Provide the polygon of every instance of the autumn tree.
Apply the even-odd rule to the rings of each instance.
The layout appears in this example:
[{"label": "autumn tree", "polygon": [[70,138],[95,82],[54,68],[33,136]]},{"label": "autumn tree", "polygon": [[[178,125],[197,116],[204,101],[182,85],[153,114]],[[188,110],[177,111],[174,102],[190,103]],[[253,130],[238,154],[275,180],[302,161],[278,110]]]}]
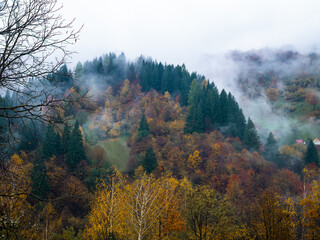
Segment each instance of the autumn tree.
[{"label": "autumn tree", "polygon": [[304,199],[300,201],[300,203],[303,207],[303,216],[302,223],[304,230],[304,239],[308,240],[315,239],[319,239],[320,233],[320,227],[319,223],[320,219],[320,206],[319,202],[320,196],[320,187],[319,182],[315,181],[314,180],[311,193]]},{"label": "autumn tree", "polygon": [[270,88],[266,91],[266,95],[271,103],[272,103],[272,107],[274,103],[274,102],[278,100],[279,94],[278,90],[275,88]]},{"label": "autumn tree", "polygon": [[98,190],[95,195],[91,210],[88,217],[88,223],[83,234],[85,239],[116,239],[116,237],[120,237],[126,234],[124,228],[125,223],[123,219],[125,210],[124,205],[124,195],[123,188],[124,180],[119,172],[115,172],[114,174],[110,176],[109,181],[102,182],[98,187]]},{"label": "autumn tree", "polygon": [[126,214],[127,218],[127,222],[129,229],[130,235],[130,239],[134,239],[141,240],[147,238],[151,238],[153,230],[159,218],[166,208],[166,205],[174,195],[174,191],[177,185],[177,181],[170,177],[163,177],[156,179],[149,175],[143,174],[142,176],[135,180],[132,184],[125,187],[125,194],[124,194],[126,203],[125,204],[127,210]]},{"label": "autumn tree", "polygon": [[295,239],[294,226],[293,218],[294,210],[292,204],[292,202],[288,202],[286,207],[282,206],[279,195],[273,190],[268,189],[264,192],[259,201],[258,210],[259,208],[259,216],[256,223],[256,229],[259,240],[260,239],[270,240],[275,239],[282,239],[284,240]]},{"label": "autumn tree", "polygon": [[126,104],[132,100],[132,93],[130,87],[130,83],[128,79],[125,79],[123,83],[120,90],[120,101],[122,104]]},{"label": "autumn tree", "polygon": [[193,238],[199,240],[222,239],[232,239],[236,235],[235,231],[237,227],[234,224],[234,220],[226,202],[212,189],[208,186],[199,186],[190,191],[187,196],[187,217],[188,226],[192,233]]},{"label": "autumn tree", "polygon": [[192,153],[194,154],[190,154],[188,160],[188,166],[190,169],[199,170],[197,169],[201,168],[202,160],[200,154],[201,153],[197,150],[196,150]]},{"label": "autumn tree", "polygon": [[313,107],[313,109],[314,111],[316,107],[319,102],[319,97],[317,92],[309,91],[307,91],[305,98],[306,102],[311,106]]},{"label": "autumn tree", "polygon": [[8,170],[5,174],[0,174],[0,238],[5,239],[36,239],[36,237],[39,233],[37,227],[38,227],[38,223],[36,219],[32,219],[33,213],[33,209],[29,200],[28,197],[31,193],[31,187],[32,183],[30,178],[33,166],[33,164],[26,161],[16,154],[15,154],[5,163]]},{"label": "autumn tree", "polygon": [[302,170],[304,163],[303,165],[303,160],[304,150],[300,151],[293,145],[293,146],[286,145],[282,145],[279,149],[280,158],[278,160],[278,166],[282,168],[283,167],[290,168],[294,168],[295,171],[299,172]]}]

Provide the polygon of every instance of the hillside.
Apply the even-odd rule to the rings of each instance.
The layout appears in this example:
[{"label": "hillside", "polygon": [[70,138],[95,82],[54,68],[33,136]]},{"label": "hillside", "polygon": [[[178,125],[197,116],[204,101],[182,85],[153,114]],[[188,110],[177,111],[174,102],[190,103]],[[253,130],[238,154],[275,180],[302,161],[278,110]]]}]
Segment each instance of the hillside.
[{"label": "hillside", "polygon": [[[1,187],[17,195],[23,190],[28,192],[14,202],[6,198],[0,209],[3,216],[17,223],[10,225],[0,225],[0,233],[11,239],[39,239],[46,233],[52,239],[268,239],[269,234],[280,239],[301,239],[302,229],[311,236],[318,229],[309,223],[319,219],[309,212],[318,210],[317,199],[319,192],[319,161],[318,152],[312,141],[306,145],[300,144],[283,145],[276,133],[272,135],[273,126],[268,124],[268,118],[256,125],[249,115],[245,116],[235,97],[223,89],[218,89],[215,83],[196,73],[189,73],[185,65],[179,66],[164,64],[141,57],[134,62],[128,62],[123,54],[118,56],[111,53],[93,60],[78,64],[73,75],[67,75],[71,72],[65,65],[48,79],[57,87],[56,96],[68,95],[72,99],[81,99],[72,104],[57,107],[56,111],[50,113],[51,124],[25,125],[15,122],[15,130],[22,140],[13,150],[6,165],[13,174],[11,182],[2,177]],[[247,64],[255,66],[249,71],[251,76],[239,78],[239,85],[248,101],[256,102],[258,98],[263,98],[271,87],[278,97],[269,103],[274,114],[297,123],[302,122],[311,127],[316,126],[316,120],[310,118],[318,108],[317,104],[306,107],[305,98],[297,97],[292,85],[297,86],[302,82],[288,80],[289,76],[272,82],[267,75],[260,81],[258,70],[254,70],[263,64],[258,57],[250,57]],[[9,92],[0,101],[10,106],[15,102],[17,97]],[[267,129],[266,142],[262,142],[257,132],[261,126]],[[306,92],[311,86],[318,92],[317,83],[314,79],[301,87]],[[259,89],[255,95],[250,95],[251,89]],[[285,110],[289,107],[296,106],[296,110]],[[84,95],[88,98],[77,98]]]},{"label": "hillside", "polygon": [[[236,86],[241,90],[239,93],[241,100],[244,104],[248,103],[249,108],[248,112],[252,113],[252,117],[259,126],[259,131],[265,141],[270,130],[277,136],[282,144],[293,144],[296,139],[304,139],[305,142],[309,138],[313,139],[320,136],[318,125],[320,116],[320,108],[319,102],[320,82],[319,55],[314,53],[304,55],[298,52],[290,50],[264,49],[245,52],[233,52],[227,57],[238,66],[240,70],[237,74],[235,81]],[[262,107],[265,112],[265,116],[257,109]],[[251,102],[257,102],[257,104],[251,104]],[[271,117],[264,117],[269,115]]]}]

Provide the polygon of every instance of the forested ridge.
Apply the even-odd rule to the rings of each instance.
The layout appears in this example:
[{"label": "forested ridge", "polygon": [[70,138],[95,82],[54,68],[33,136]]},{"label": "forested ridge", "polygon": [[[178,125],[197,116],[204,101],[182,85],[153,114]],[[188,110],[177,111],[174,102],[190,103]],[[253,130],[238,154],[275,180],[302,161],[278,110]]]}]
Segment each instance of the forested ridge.
[{"label": "forested ridge", "polygon": [[[12,174],[9,179],[1,175],[1,189],[12,197],[0,197],[0,239],[200,239],[319,239],[320,204],[319,163],[318,150],[311,138],[304,144],[294,143],[286,145],[280,143],[272,132],[262,137],[268,141],[262,142],[252,119],[245,115],[232,93],[217,88],[214,82],[195,72],[190,73],[185,66],[166,64],[142,57],[133,62],[127,61],[124,54],[109,53],[93,60],[77,64],[73,73],[66,65],[48,76],[48,82],[56,87],[51,98],[67,96],[78,101],[61,103],[63,107],[48,112],[50,119],[47,123],[16,119],[0,118],[1,134],[1,147],[9,153],[4,165]],[[264,88],[275,110],[280,109],[278,84],[271,80]],[[20,98],[19,94],[8,91],[0,99],[1,104],[10,108],[5,114],[14,115],[14,109],[10,110]],[[286,79],[286,91],[279,95],[289,102],[295,91],[290,92],[290,79]],[[317,102],[312,106],[313,116],[317,114]],[[240,86],[245,86],[245,77],[239,79]],[[298,86],[297,80],[292,81],[294,86]],[[7,139],[13,136],[19,141]]]}]

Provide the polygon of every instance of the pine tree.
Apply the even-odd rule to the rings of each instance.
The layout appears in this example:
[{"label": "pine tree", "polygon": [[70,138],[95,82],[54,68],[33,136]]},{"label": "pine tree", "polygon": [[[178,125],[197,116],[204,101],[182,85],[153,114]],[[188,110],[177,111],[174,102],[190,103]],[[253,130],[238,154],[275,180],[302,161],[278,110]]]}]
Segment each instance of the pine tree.
[{"label": "pine tree", "polygon": [[237,131],[236,132],[236,136],[237,136],[241,139],[239,140],[243,140],[244,136],[244,134],[246,127],[247,123],[245,117],[241,108],[240,107],[236,117],[236,127]]},{"label": "pine tree", "polygon": [[50,187],[47,178],[47,172],[43,157],[41,158],[39,153],[37,153],[35,158],[33,170],[31,178],[32,178],[32,194],[40,198],[41,199],[45,199],[50,191]]},{"label": "pine tree", "polygon": [[78,120],[75,125],[71,135],[67,153],[66,163],[71,171],[73,171],[80,162],[81,161],[86,159],[84,150],[83,143],[82,135],[80,130]]},{"label": "pine tree", "polygon": [[65,124],[63,134],[62,132],[62,136],[61,143],[62,153],[65,154],[67,153],[68,147],[70,143],[70,141],[71,133],[70,128],[68,124]]},{"label": "pine tree", "polygon": [[58,154],[57,153],[57,147],[56,143],[57,137],[53,127],[50,123],[47,127],[47,129],[43,143],[42,148],[42,158],[46,160],[47,160],[54,155]]},{"label": "pine tree", "polygon": [[63,149],[61,143],[61,138],[59,134],[60,133],[56,133],[55,142],[54,142],[56,150],[57,155],[58,154],[62,154],[63,153]]},{"label": "pine tree", "polygon": [[21,136],[21,141],[19,149],[24,150],[30,151],[34,150],[37,146],[39,142],[39,139],[36,133],[37,131],[38,130],[36,125],[34,125],[30,122],[25,126],[21,128],[19,133]]},{"label": "pine tree", "polygon": [[143,159],[142,165],[145,171],[149,174],[158,166],[156,155],[153,150],[152,146],[150,145],[146,152],[145,157]]},{"label": "pine tree", "polygon": [[127,80],[128,78],[131,83],[133,81],[136,80],[136,75],[135,68],[133,64],[134,63],[131,63],[128,68],[127,71]]},{"label": "pine tree", "polygon": [[201,90],[198,83],[197,83],[196,79],[194,79],[191,84],[189,93],[188,97],[188,101],[189,111],[186,120],[186,124],[184,130],[184,134],[196,132],[200,133],[204,131],[204,123],[203,108],[203,104],[201,100],[202,96],[201,95]]},{"label": "pine tree", "polygon": [[163,93],[167,91],[170,93],[174,92],[173,91],[172,86],[173,73],[173,69],[172,65],[168,65],[166,66],[165,66],[161,81],[161,92]]},{"label": "pine tree", "polygon": [[223,89],[220,94],[219,100],[220,110],[219,121],[222,126],[226,126],[228,122],[229,116],[228,117],[229,112],[228,105],[228,97],[226,91]]},{"label": "pine tree", "polygon": [[81,80],[83,72],[83,67],[81,63],[82,62],[78,62],[75,69],[75,73],[74,76],[75,80],[79,81],[80,80]]},{"label": "pine tree", "polygon": [[202,133],[204,130],[204,120],[202,112],[202,109],[199,104],[198,106],[194,106],[190,107],[189,112],[186,119],[186,124],[184,129],[184,133],[186,134],[195,132]]},{"label": "pine tree", "polygon": [[253,151],[260,151],[260,142],[259,137],[256,130],[254,125],[251,119],[249,118],[248,117],[248,121],[244,134],[243,141],[246,145],[248,149],[248,150]]},{"label": "pine tree", "polygon": [[199,85],[196,80],[197,79],[193,79],[193,81],[191,83],[189,92],[188,97],[188,105],[189,107],[198,105],[199,101],[200,93],[200,89]]},{"label": "pine tree", "polygon": [[219,100],[219,94],[217,88],[213,85],[215,84],[208,84],[208,88],[205,101],[204,108],[204,116],[205,118],[209,118],[212,125],[209,130],[216,129],[218,124],[219,124],[220,109]]},{"label": "pine tree", "polygon": [[192,80],[189,73],[186,69],[185,65],[183,63],[182,70],[182,76],[181,85],[179,91],[180,89],[180,97],[179,101],[181,106],[186,106],[188,103],[188,93],[190,89],[190,87]]},{"label": "pine tree", "polygon": [[311,163],[315,163],[318,167],[319,165],[319,157],[318,152],[312,140],[310,139],[308,142],[307,151],[305,157],[305,165],[307,165]]},{"label": "pine tree", "polygon": [[278,149],[277,142],[272,133],[273,132],[270,132],[268,137],[267,142],[265,146],[264,154],[263,154],[266,160],[273,162],[276,162],[278,153]]},{"label": "pine tree", "polygon": [[145,137],[147,137],[149,134],[149,126],[145,115],[144,112],[141,118],[138,131],[136,139],[138,141]]}]

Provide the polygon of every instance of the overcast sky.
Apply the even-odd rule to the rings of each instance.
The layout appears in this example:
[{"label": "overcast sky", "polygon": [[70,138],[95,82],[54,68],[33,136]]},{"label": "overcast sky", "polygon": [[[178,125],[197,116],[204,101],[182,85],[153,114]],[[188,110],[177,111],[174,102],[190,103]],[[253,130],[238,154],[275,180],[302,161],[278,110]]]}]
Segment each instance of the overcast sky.
[{"label": "overcast sky", "polygon": [[148,56],[159,61],[176,64],[185,63],[190,70],[196,70],[205,56],[219,54],[233,49],[244,50],[257,49],[267,47],[275,48],[291,46],[300,51],[318,51],[320,46],[320,0],[314,0],[192,0],[94,0],[59,0],[64,5],[63,14],[68,20],[75,16],[77,25],[85,24],[79,39],[74,48],[79,54],[74,56],[74,62],[89,60],[108,52],[125,53],[128,58],[132,60],[141,55]]}]

